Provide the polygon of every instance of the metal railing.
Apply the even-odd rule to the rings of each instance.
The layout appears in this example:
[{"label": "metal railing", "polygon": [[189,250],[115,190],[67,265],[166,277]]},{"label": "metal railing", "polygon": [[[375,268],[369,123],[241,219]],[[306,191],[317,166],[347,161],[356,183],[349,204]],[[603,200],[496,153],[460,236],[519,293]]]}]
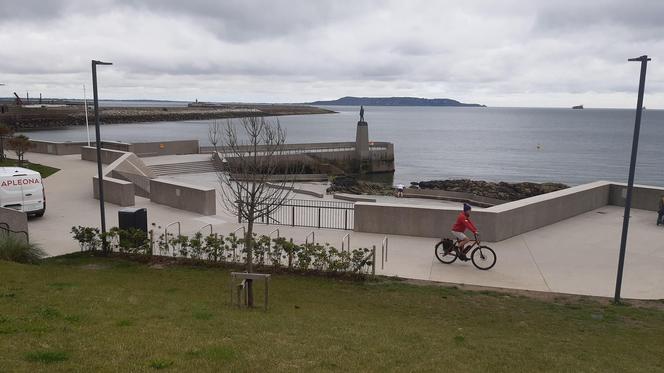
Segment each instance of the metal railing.
[{"label": "metal railing", "polygon": [[204,229],[209,227],[209,235],[212,235],[213,233],[213,229],[212,224],[207,224],[198,229],[197,233],[201,232]]},{"label": "metal railing", "polygon": [[[343,236],[341,244],[341,252],[345,252],[344,251],[346,248],[349,252],[351,248],[350,245],[350,233],[349,233],[344,236]],[[346,242],[346,247],[345,245]]]},{"label": "metal railing", "polygon": [[[168,230],[171,226],[176,225],[177,225],[177,233],[178,231],[177,237],[179,238],[181,235],[181,223],[178,221],[169,224],[165,227],[164,232],[164,239],[165,239],[167,243],[167,247],[171,247],[170,243]],[[173,256],[175,256],[176,255],[175,246],[172,247],[173,252]]]},{"label": "metal railing", "polygon": [[272,253],[272,243],[274,239],[272,236],[276,231],[276,239],[280,239],[280,232],[279,228],[276,228],[268,233],[268,237],[270,240],[270,244],[269,244],[265,254],[263,260],[266,261],[266,256],[269,258]]},{"label": "metal railing", "polygon": [[[241,230],[242,230],[243,234],[242,235],[242,240],[239,241],[243,243],[246,238],[246,229],[243,225],[232,232],[231,234],[236,236],[237,238],[237,232]],[[236,261],[237,255],[237,247],[234,247],[233,250],[233,261]]]},{"label": "metal railing", "polygon": [[307,245],[309,244],[309,240],[308,242],[309,237],[312,237],[312,239],[311,243],[314,244],[316,243],[315,238],[315,231],[311,231],[305,238],[305,245]]},{"label": "metal railing", "polygon": [[[264,224],[273,224],[306,227],[319,228],[342,229],[346,230],[353,229],[354,221],[354,203],[350,202],[311,200],[302,200],[295,199],[284,202],[270,214],[260,217],[256,222]],[[238,210],[239,221],[243,223],[242,214]],[[265,209],[264,206],[258,206],[259,209]],[[261,205],[270,204],[269,201]]]}]

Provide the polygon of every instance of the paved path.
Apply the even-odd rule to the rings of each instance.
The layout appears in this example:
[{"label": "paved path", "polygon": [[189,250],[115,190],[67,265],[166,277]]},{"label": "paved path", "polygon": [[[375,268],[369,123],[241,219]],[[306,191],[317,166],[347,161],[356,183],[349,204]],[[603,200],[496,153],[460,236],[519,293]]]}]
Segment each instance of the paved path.
[{"label": "paved path", "polygon": [[[478,271],[469,262],[446,265],[435,260],[432,249],[437,239],[389,235],[389,255],[384,269],[380,269],[380,254],[378,273],[407,278],[509,288],[603,296],[612,296],[614,291],[623,208],[606,206],[599,209],[501,242],[488,244],[497,252],[498,262],[491,271]],[[79,156],[56,156],[30,153],[26,159],[63,169],[46,179],[47,209],[45,217],[31,219],[29,225],[31,239],[41,244],[51,256],[79,250],[69,231],[73,225],[99,226],[99,202],[92,198],[92,177],[96,172],[95,163],[80,161]],[[633,209],[623,287],[623,297],[650,299],[664,299],[664,228],[654,226],[656,213]],[[147,207],[149,221],[163,227],[172,221],[182,221],[183,234],[191,234],[207,223],[212,224],[216,232],[226,234],[240,227],[235,217],[223,209],[223,204],[219,203],[217,215],[208,217],[152,203],[147,199],[136,196],[136,207]],[[329,243],[339,248],[344,235],[351,233],[352,248],[377,246],[379,254],[383,235],[336,230],[315,229],[316,241]],[[312,229],[294,227],[257,225],[257,232],[266,234],[278,227],[282,236],[293,237],[295,241],[303,242]],[[117,225],[118,206],[106,203],[108,227]],[[441,231],[447,231],[447,227],[441,227]]]}]

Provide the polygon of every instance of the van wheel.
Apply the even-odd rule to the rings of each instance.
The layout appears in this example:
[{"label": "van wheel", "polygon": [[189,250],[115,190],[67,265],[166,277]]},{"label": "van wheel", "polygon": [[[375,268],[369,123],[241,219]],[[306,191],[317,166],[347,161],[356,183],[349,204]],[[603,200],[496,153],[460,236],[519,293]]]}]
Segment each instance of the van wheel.
[{"label": "van wheel", "polygon": [[45,212],[43,211],[41,211],[35,214],[36,217],[41,217],[43,216]]}]

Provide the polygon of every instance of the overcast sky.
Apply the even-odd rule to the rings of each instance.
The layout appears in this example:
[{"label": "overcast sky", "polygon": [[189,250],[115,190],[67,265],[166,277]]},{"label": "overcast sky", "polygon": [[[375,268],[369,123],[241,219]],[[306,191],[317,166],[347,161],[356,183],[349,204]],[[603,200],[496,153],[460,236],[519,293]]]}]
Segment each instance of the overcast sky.
[{"label": "overcast sky", "polygon": [[11,96],[13,91],[49,97],[82,97],[83,83],[90,89],[90,59],[111,60],[115,66],[99,68],[101,98],[268,102],[299,102],[347,96],[407,96],[449,98],[495,106],[539,106],[635,107],[639,65],[626,59],[648,53],[653,59],[648,68],[645,106],[664,109],[664,0],[451,1],[295,0],[215,0],[86,0],[82,1],[0,0],[0,84],[0,96]]}]

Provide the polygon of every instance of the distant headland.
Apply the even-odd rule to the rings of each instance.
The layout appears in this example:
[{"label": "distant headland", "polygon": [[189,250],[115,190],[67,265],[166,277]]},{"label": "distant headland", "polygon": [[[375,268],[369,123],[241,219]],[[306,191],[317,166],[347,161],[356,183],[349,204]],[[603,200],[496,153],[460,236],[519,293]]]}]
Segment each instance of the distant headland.
[{"label": "distant headland", "polygon": [[436,98],[432,99],[412,97],[358,97],[346,96],[336,100],[324,101],[318,101],[306,103],[310,105],[333,105],[356,106],[364,105],[365,106],[432,106],[455,107],[486,107],[485,105],[464,103],[452,99],[442,98]]}]

